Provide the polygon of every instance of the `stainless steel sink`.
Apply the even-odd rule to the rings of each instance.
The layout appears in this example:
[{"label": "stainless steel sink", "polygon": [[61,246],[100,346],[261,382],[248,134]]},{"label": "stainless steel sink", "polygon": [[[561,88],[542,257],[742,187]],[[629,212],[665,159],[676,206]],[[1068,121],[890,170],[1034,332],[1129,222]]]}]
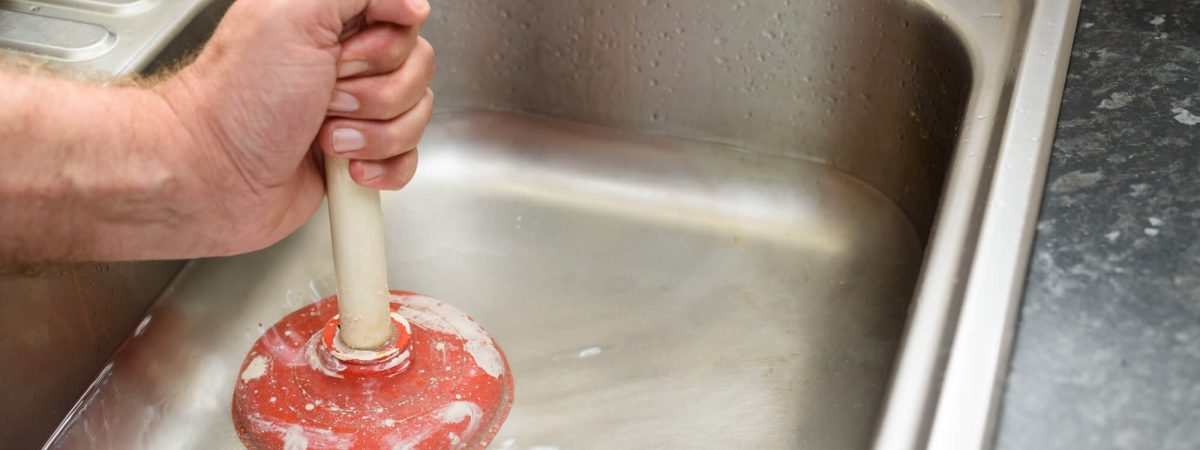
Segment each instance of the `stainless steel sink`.
[{"label": "stainless steel sink", "polygon": [[[445,299],[476,316],[507,352],[516,382],[516,404],[492,448],[986,448],[1028,245],[1030,217],[1035,214],[1077,2],[938,0],[670,2],[659,0],[495,0],[438,0],[424,33],[439,51],[439,108],[422,147],[422,167],[410,188],[384,196],[391,286]],[[327,220],[323,211],[283,243],[255,254],[192,261],[162,294],[48,442],[51,448],[238,448],[229,415],[236,370],[256,337],[287,312],[334,293]],[[187,33],[169,48],[190,49],[203,40]]]}]

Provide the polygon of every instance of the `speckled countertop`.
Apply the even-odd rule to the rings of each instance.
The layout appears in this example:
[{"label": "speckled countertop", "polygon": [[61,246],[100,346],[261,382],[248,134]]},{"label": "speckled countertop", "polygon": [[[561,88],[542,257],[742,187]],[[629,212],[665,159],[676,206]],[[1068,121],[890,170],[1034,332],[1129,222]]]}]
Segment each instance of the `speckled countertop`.
[{"label": "speckled countertop", "polygon": [[996,448],[1006,450],[1057,449],[1200,449],[1200,0],[1083,0],[1022,309],[997,431]]}]

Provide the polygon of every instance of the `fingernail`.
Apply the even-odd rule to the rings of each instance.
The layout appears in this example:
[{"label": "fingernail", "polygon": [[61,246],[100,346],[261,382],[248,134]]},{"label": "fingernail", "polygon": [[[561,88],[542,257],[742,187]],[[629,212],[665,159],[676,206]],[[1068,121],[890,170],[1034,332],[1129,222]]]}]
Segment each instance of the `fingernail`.
[{"label": "fingernail", "polygon": [[365,139],[363,135],[360,131],[354,129],[342,128],[334,131],[332,135],[333,146],[335,152],[340,153],[355,151],[360,150],[365,146]]},{"label": "fingernail", "polygon": [[328,107],[328,110],[340,112],[351,112],[359,110],[360,105],[357,99],[353,96],[347,93],[339,91],[335,91],[332,99]]},{"label": "fingernail", "polygon": [[371,181],[383,175],[384,171],[384,167],[381,163],[370,161],[362,161],[361,164],[362,165],[363,181]]},{"label": "fingernail", "polygon": [[419,12],[423,11],[429,7],[428,0],[408,0],[408,2],[413,11]]},{"label": "fingernail", "polygon": [[341,78],[353,76],[365,72],[368,68],[368,64],[364,61],[357,60],[353,61],[349,61],[338,64],[338,77]]}]

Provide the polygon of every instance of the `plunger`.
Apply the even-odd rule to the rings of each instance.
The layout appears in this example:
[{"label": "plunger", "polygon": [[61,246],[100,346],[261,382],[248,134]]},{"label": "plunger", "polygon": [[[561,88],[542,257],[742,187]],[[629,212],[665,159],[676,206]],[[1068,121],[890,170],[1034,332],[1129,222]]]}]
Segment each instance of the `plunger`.
[{"label": "plunger", "polygon": [[254,344],[242,364],[233,399],[233,422],[243,443],[250,449],[409,449],[484,448],[496,433],[511,408],[513,384],[505,356],[490,336],[464,312],[430,297],[388,289],[379,193],[356,184],[350,177],[346,160],[325,158],[329,211],[338,294],[298,310],[276,323]]}]

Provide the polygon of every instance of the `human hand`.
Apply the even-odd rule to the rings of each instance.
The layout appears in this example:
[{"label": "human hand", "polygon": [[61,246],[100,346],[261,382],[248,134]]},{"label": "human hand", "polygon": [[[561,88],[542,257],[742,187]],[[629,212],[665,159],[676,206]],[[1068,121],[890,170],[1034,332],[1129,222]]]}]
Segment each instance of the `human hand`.
[{"label": "human hand", "polygon": [[430,11],[426,0],[241,0],[234,3],[204,50],[193,63],[154,89],[167,101],[178,120],[178,141],[187,151],[180,161],[195,173],[191,180],[192,224],[220,238],[209,244],[218,248],[198,249],[203,254],[232,254],[265,247],[285,237],[311,216],[324,194],[321,157],[349,158],[352,179],[374,189],[400,189],[414,176],[417,162],[416,146],[432,113],[433,96],[428,86],[434,71],[433,48],[416,33]]}]

